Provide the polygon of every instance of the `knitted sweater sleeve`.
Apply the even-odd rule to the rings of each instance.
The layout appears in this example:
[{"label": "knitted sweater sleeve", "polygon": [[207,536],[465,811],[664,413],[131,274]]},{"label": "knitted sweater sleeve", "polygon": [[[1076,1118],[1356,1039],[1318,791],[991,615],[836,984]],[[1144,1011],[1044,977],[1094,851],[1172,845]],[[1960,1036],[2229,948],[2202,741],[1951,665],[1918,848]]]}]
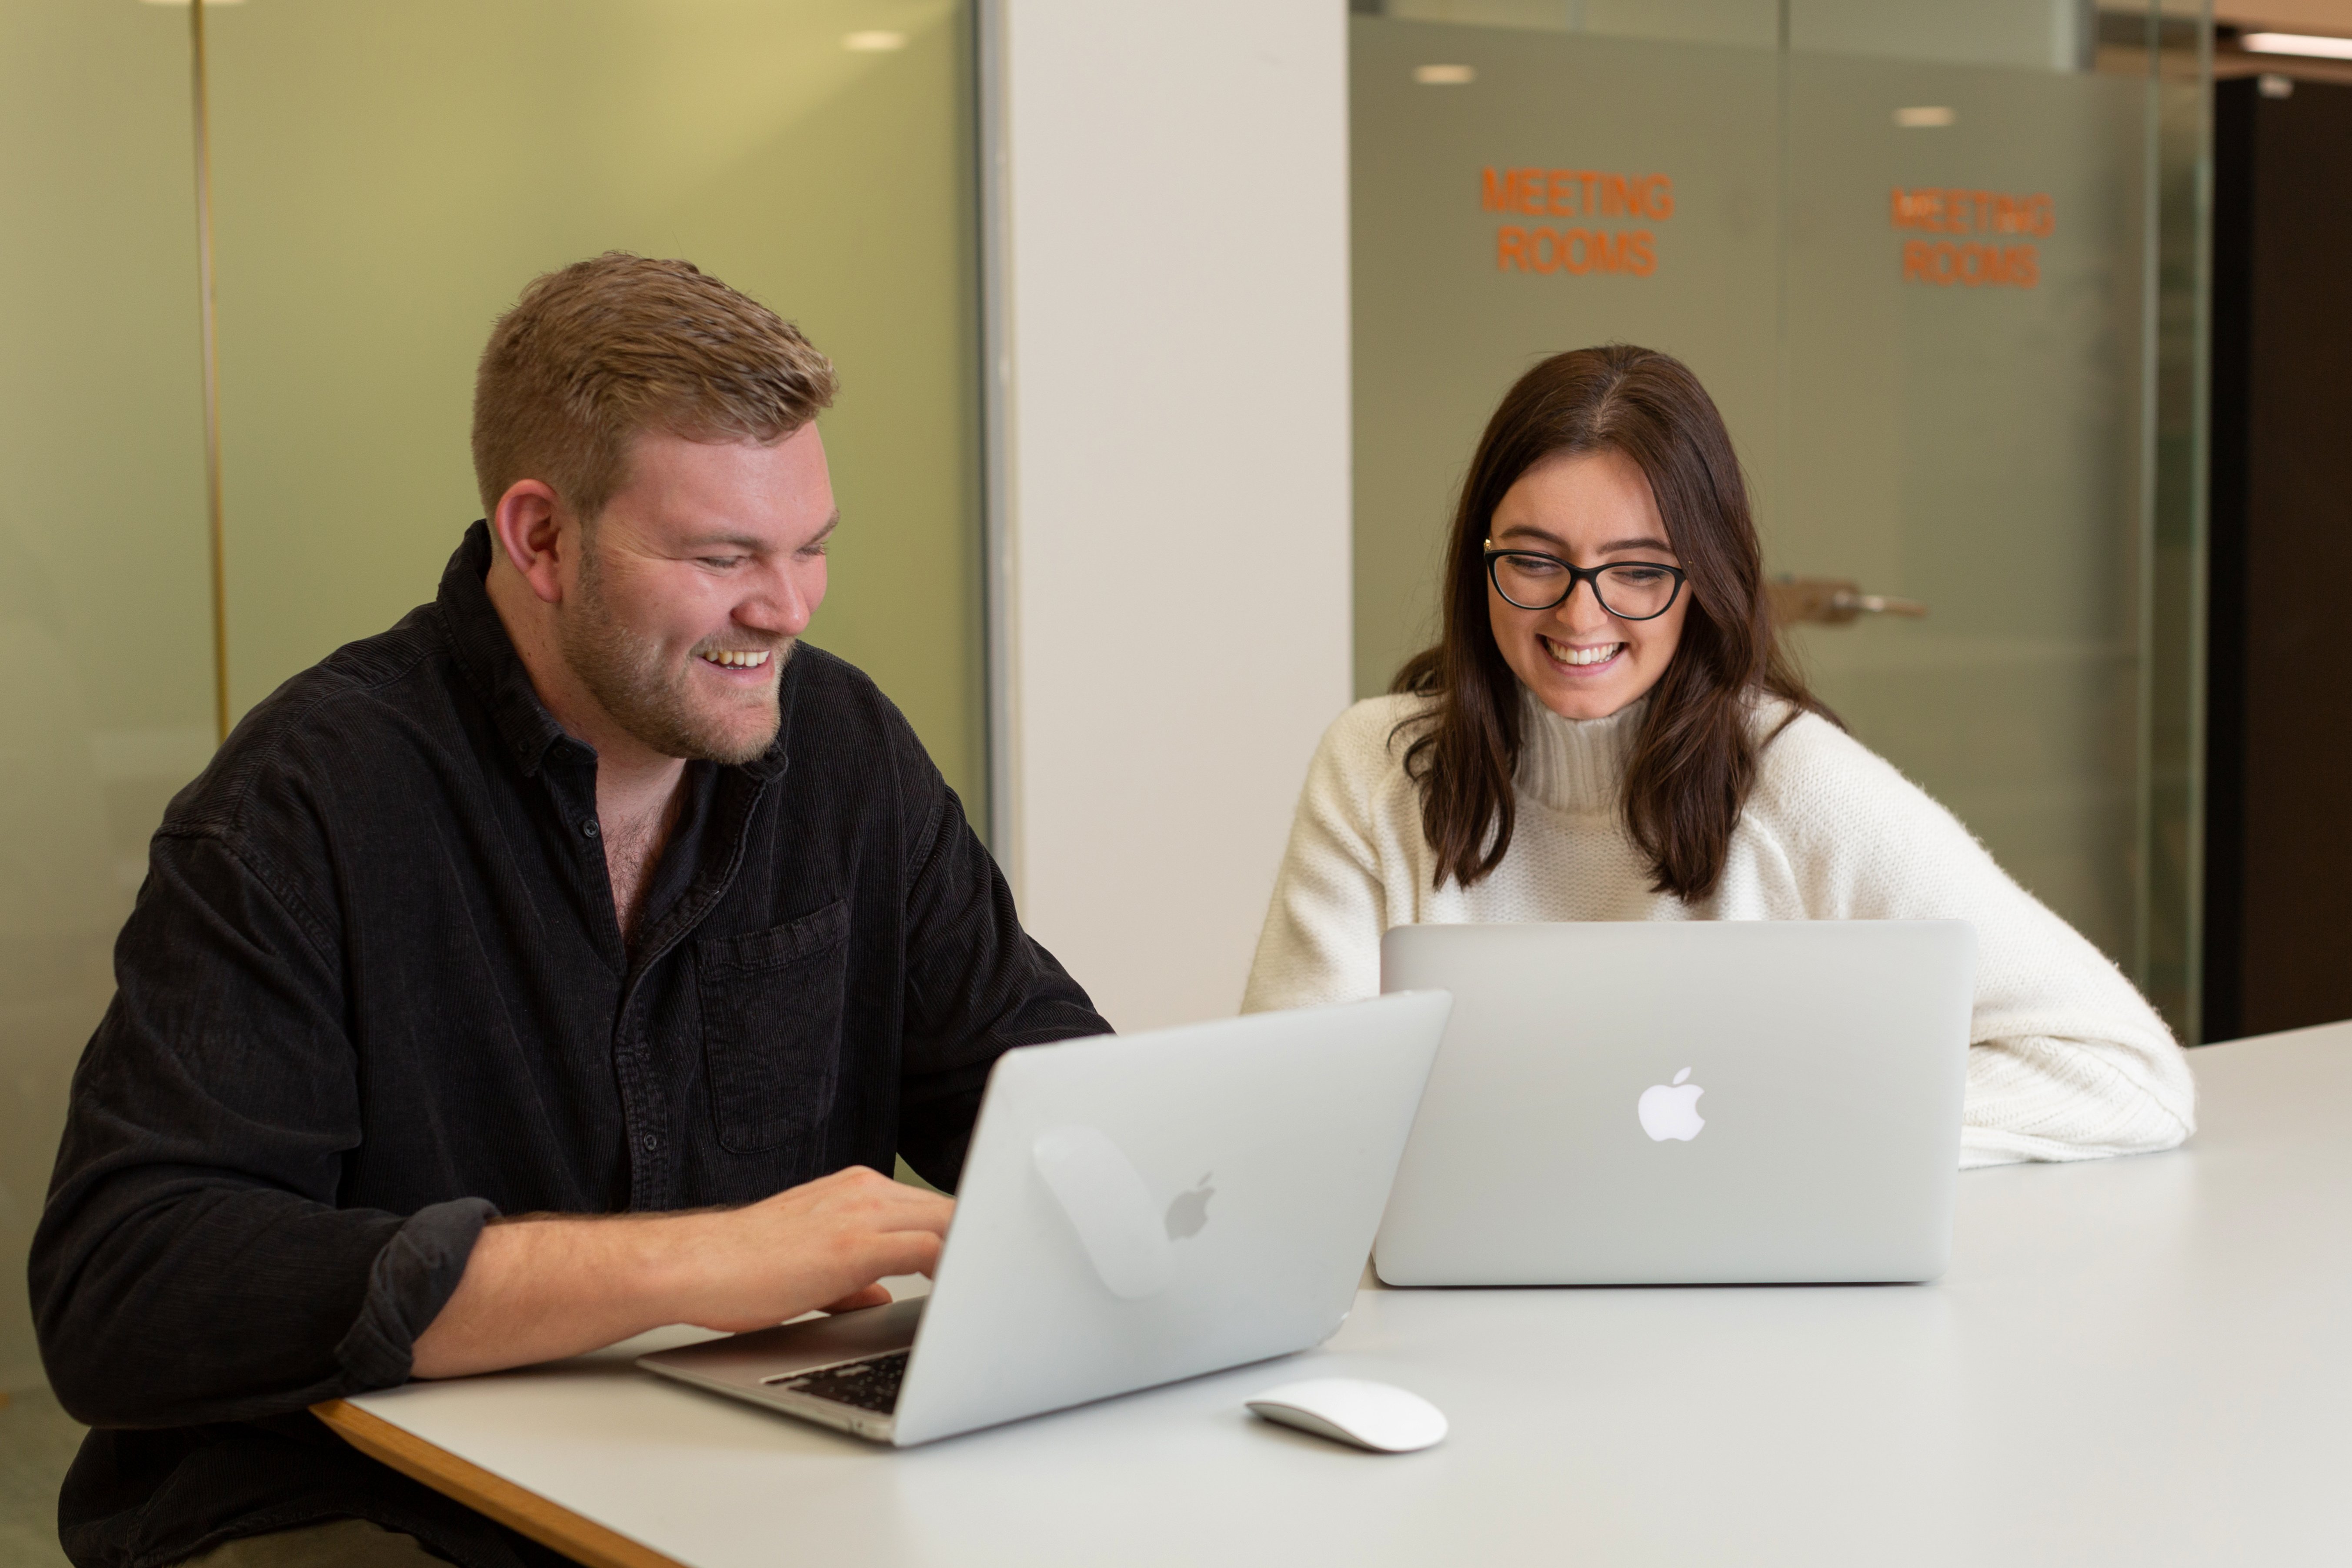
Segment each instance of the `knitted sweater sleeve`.
[{"label": "knitted sweater sleeve", "polygon": [[1327,730],[1309,768],[1243,999],[1244,1013],[1368,998],[1380,993],[1380,940],[1390,923],[1374,814],[1365,791],[1381,771],[1382,754],[1402,708],[1394,699],[1373,699],[1353,706]]},{"label": "knitted sweater sleeve", "polygon": [[2170,1149],[2194,1131],[2194,1089],[2184,1055],[2161,1020],[2115,963],[2006,874],[1958,820],[1887,763],[1825,721],[1806,715],[1769,743],[1747,818],[1780,845],[1809,916],[1815,919],[1965,919],[1975,926],[1979,947],[1961,1146],[1963,1167],[2032,1160],[2071,1160]]}]

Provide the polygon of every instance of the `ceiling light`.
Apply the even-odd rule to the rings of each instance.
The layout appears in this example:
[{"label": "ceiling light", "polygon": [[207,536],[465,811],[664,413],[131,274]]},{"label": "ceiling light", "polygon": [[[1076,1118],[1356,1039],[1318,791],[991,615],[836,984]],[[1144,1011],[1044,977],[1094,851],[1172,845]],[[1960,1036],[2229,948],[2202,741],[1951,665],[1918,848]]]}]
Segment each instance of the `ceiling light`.
[{"label": "ceiling light", "polygon": [[1423,85],[1465,85],[1475,81],[1476,74],[1475,68],[1467,65],[1449,64],[1432,64],[1416,67],[1413,72],[1414,82]]},{"label": "ceiling light", "polygon": [[1947,106],[1916,106],[1896,109],[1894,113],[1894,121],[1898,126],[1906,128],[1937,128],[1952,126],[1958,118],[1955,110]]},{"label": "ceiling light", "polygon": [[842,46],[852,52],[891,52],[903,48],[908,43],[908,35],[902,32],[883,30],[852,32],[842,38]]},{"label": "ceiling light", "polygon": [[2238,41],[2243,50],[2253,53],[2295,55],[2328,58],[2352,59],[2352,38],[2323,36],[2267,32],[2242,34]]}]

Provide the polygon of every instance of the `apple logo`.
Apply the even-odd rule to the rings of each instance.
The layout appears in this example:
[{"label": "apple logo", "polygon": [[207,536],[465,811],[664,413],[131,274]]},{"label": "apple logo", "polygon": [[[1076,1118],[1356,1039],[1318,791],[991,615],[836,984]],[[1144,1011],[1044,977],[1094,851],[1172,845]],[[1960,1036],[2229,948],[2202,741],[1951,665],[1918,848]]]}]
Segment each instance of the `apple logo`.
[{"label": "apple logo", "polygon": [[1215,1190],[1209,1183],[1213,1173],[1206,1173],[1192,1189],[1179,1194],[1167,1207],[1164,1221],[1166,1233],[1171,1240],[1187,1239],[1198,1234],[1207,1223],[1207,1205]]},{"label": "apple logo", "polygon": [[1696,1101],[1705,1091],[1701,1086],[1686,1083],[1691,1069],[1686,1067],[1675,1075],[1671,1085],[1656,1084],[1643,1091],[1636,1109],[1643,1130],[1654,1141],[1695,1139],[1706,1123],[1696,1111]]}]

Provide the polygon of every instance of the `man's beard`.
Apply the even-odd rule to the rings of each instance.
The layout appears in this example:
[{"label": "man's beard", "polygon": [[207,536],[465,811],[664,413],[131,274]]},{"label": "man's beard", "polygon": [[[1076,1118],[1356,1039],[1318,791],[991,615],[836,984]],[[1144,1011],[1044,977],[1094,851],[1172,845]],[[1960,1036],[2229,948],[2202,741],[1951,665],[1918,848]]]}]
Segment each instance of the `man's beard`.
[{"label": "man's beard", "polygon": [[667,666],[659,644],[620,623],[603,595],[593,545],[583,556],[577,603],[558,618],[558,642],[563,657],[587,689],[622,728],[640,742],[663,755],[735,765],[751,762],[770,749],[781,721],[777,699],[783,667],[795,645],[786,638],[773,648],[764,723],[754,735],[743,737],[696,712],[687,694],[690,665]]}]

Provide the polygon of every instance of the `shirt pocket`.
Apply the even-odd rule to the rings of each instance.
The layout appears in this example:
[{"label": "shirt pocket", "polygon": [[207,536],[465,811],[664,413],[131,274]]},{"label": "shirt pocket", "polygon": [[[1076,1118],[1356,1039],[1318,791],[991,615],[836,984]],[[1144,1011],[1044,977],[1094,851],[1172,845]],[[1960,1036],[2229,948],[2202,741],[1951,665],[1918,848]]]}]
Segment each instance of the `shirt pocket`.
[{"label": "shirt pocket", "polygon": [[838,1079],[847,959],[848,902],[841,900],[768,930],[699,944],[697,971],[706,1064],[718,1142],[730,1153],[748,1154],[787,1149],[793,1162],[820,1159]]}]

